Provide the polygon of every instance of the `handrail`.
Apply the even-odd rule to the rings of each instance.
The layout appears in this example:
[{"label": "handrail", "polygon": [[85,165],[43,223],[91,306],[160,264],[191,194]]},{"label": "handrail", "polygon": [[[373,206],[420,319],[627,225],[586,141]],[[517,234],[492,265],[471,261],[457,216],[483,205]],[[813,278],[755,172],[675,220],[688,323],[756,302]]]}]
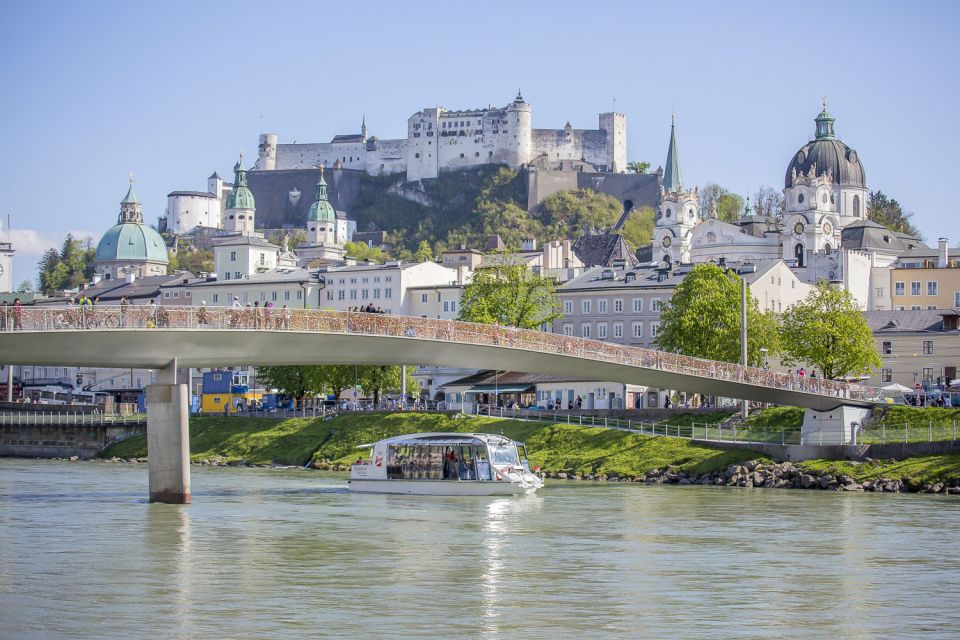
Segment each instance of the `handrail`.
[{"label": "handrail", "polygon": [[864,402],[882,402],[883,390],[864,385],[810,377],[803,378],[754,367],[709,360],[646,348],[504,326],[386,314],[269,307],[237,308],[175,305],[165,306],[106,306],[98,305],[54,308],[26,308],[6,313],[18,315],[15,323],[12,318],[4,325],[15,331],[136,330],[146,329],[239,330],[314,332],[425,339],[488,346],[496,346],[577,357],[686,375]]}]

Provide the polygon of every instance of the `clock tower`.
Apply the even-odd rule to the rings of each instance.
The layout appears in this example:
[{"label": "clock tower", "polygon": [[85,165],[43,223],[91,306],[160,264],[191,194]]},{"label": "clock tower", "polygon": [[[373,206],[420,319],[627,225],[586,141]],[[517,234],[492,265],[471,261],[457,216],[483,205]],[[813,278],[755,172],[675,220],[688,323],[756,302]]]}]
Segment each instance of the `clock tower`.
[{"label": "clock tower", "polygon": [[14,252],[11,242],[4,242],[0,241],[0,293],[13,291],[15,285],[13,281],[13,258]]},{"label": "clock tower", "polygon": [[662,177],[659,189],[653,243],[653,259],[659,262],[690,262],[689,250],[692,230],[701,221],[698,190],[686,191],[683,186],[675,134],[675,124],[672,119],[666,167],[662,171]]}]

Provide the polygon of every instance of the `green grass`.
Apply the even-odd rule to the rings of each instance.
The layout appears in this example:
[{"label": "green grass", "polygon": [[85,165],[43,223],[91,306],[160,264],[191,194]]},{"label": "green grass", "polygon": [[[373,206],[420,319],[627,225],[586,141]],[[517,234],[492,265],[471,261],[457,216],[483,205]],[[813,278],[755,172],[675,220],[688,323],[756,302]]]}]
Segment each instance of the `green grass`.
[{"label": "green grass", "polygon": [[[724,468],[730,464],[760,457],[756,452],[744,450],[721,450],[680,439],[651,437],[603,428],[480,417],[455,417],[439,414],[356,414],[340,416],[332,420],[294,419],[286,420],[197,417],[191,420],[191,458],[196,461],[220,456],[229,461],[242,459],[252,464],[304,464],[311,459],[325,459],[343,463],[351,461],[358,455],[357,446],[392,436],[418,432],[440,431],[501,433],[511,438],[526,442],[532,463],[552,472],[638,476],[652,469],[673,465],[679,469],[702,473]],[[112,446],[103,452],[104,457],[142,457],[146,455],[146,437],[138,436]]]},{"label": "green grass", "polygon": [[875,461],[856,464],[846,461],[816,460],[802,463],[803,468],[829,472],[835,474],[846,474],[860,481],[882,478],[900,479],[904,480],[913,479],[916,483],[923,484],[951,479],[960,476],[960,451],[947,454],[913,457],[900,461]]}]

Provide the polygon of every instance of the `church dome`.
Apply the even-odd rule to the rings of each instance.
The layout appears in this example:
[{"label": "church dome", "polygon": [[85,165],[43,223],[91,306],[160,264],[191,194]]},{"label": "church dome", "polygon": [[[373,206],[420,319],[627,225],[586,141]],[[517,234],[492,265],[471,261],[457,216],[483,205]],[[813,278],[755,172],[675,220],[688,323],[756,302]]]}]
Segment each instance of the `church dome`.
[{"label": "church dome", "polygon": [[156,262],[167,264],[169,260],[165,242],[160,234],[148,225],[134,222],[125,222],[113,226],[105,233],[98,243],[96,253],[96,262],[117,260],[141,262],[146,261]]},{"label": "church dome", "polygon": [[335,210],[329,202],[327,198],[327,184],[323,176],[323,167],[321,167],[320,179],[317,184],[316,199],[312,204],[308,211],[307,218],[308,222],[316,221],[321,222],[333,222],[336,218]]},{"label": "church dome", "polygon": [[833,128],[834,118],[829,114],[825,107],[815,120],[817,127],[816,138],[799,149],[792,159],[785,174],[785,188],[793,187],[793,175],[807,175],[815,164],[817,177],[831,171],[834,183],[843,186],[866,188],[865,173],[857,152],[835,138]]},{"label": "church dome", "polygon": [[241,153],[239,160],[234,167],[235,178],[233,189],[228,193],[225,205],[225,209],[244,209],[255,210],[255,205],[254,197],[247,185],[246,169],[242,165],[243,157]]},{"label": "church dome", "polygon": [[165,241],[157,231],[143,223],[141,204],[134,192],[131,175],[131,182],[127,194],[121,202],[121,209],[117,223],[104,234],[97,245],[96,262],[113,261],[153,262],[168,264],[169,260]]}]

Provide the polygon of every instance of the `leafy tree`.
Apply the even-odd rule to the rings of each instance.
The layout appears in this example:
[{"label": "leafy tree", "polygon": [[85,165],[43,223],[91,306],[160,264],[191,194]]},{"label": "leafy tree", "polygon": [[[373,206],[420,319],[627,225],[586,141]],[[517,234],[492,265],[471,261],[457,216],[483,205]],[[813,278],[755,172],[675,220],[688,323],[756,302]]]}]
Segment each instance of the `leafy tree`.
[{"label": "leafy tree", "polygon": [[291,365],[289,366],[265,366],[257,368],[258,375],[265,385],[274,388],[296,399],[299,406],[303,405],[304,399],[309,396],[314,396],[324,390],[324,378],[323,371],[324,367],[311,365]]},{"label": "leafy tree", "polygon": [[203,272],[208,273],[213,272],[214,268],[214,259],[212,251],[206,251],[189,248],[185,248],[175,253],[168,251],[169,260],[168,269],[168,273],[173,273],[179,270],[187,271],[195,274]]},{"label": "leafy tree", "polygon": [[782,192],[777,191],[771,187],[765,185],[758,188],[751,198],[753,213],[758,216],[781,218],[784,211],[784,197]]},{"label": "leafy tree", "polygon": [[[726,271],[713,264],[702,264],[696,266],[675,289],[671,301],[661,308],[659,332],[656,341],[661,348],[692,356],[728,362],[741,362],[741,278],[731,270]],[[760,349],[765,348],[771,356],[779,352],[777,321],[775,315],[761,312],[757,302],[748,291],[747,326],[748,363],[755,366],[764,365],[764,354]]]},{"label": "leafy tree", "polygon": [[[401,386],[401,367],[397,365],[373,365],[360,367],[359,371],[361,384],[365,392],[372,393],[374,404],[379,405],[383,394],[390,391],[399,393]],[[407,394],[415,397],[419,397],[419,385],[413,377],[414,367],[407,366]]]},{"label": "leafy tree", "polygon": [[630,247],[634,250],[651,244],[653,236],[654,222],[654,213],[652,208],[646,206],[634,210],[630,212],[621,232]]},{"label": "leafy tree", "polygon": [[734,222],[739,220],[743,211],[745,202],[742,197],[715,183],[708,183],[703,187],[699,189],[699,204],[702,215],[707,216],[710,210],[711,204],[715,204],[718,219],[725,222]]},{"label": "leafy tree", "polygon": [[30,280],[24,279],[20,284],[17,289],[17,291],[22,292],[29,292],[33,290],[33,285]]},{"label": "leafy tree", "polygon": [[434,257],[433,252],[428,241],[424,239],[420,241],[416,252],[414,256],[415,261],[419,263],[427,261],[433,261]]},{"label": "leafy tree", "polygon": [[648,162],[632,161],[627,164],[628,171],[638,174],[646,174],[650,167],[650,163]]},{"label": "leafy tree", "polygon": [[872,333],[852,294],[848,291],[820,280],[804,300],[791,306],[784,315],[781,331],[781,338],[784,354],[782,361],[787,366],[805,364],[820,369],[824,377],[832,379],[842,376],[865,374],[882,365],[882,361],[875,347]]},{"label": "leafy tree", "polygon": [[364,243],[360,242],[347,242],[345,245],[346,254],[359,260],[369,260],[372,262],[383,262],[390,257],[379,247],[371,247]]},{"label": "leafy tree", "polygon": [[905,212],[897,200],[890,198],[880,191],[871,191],[869,195],[866,212],[867,218],[898,232],[905,233],[921,239],[920,231],[913,225],[911,219],[914,214]]},{"label": "leafy tree", "polygon": [[59,252],[51,248],[44,253],[38,265],[39,271],[39,282],[41,290],[44,294],[51,295],[62,290],[75,288],[92,278],[94,272],[96,251],[89,238],[81,241],[68,234]]},{"label": "leafy tree", "polygon": [[586,233],[587,227],[606,228],[614,226],[622,214],[623,206],[619,200],[608,195],[588,189],[558,191],[544,199],[540,206],[542,224],[550,228],[554,234],[562,230],[557,227],[562,225],[565,229],[564,237],[572,237]]},{"label": "leafy tree", "polygon": [[322,384],[324,389],[336,397],[339,398],[343,391],[354,386],[359,379],[359,367],[355,365],[326,365],[321,367],[320,376]]},{"label": "leafy tree", "polygon": [[554,285],[552,281],[533,272],[513,254],[504,253],[496,265],[476,271],[471,282],[464,289],[459,316],[460,320],[490,324],[498,324],[527,329],[535,329],[560,317],[560,309]]}]

